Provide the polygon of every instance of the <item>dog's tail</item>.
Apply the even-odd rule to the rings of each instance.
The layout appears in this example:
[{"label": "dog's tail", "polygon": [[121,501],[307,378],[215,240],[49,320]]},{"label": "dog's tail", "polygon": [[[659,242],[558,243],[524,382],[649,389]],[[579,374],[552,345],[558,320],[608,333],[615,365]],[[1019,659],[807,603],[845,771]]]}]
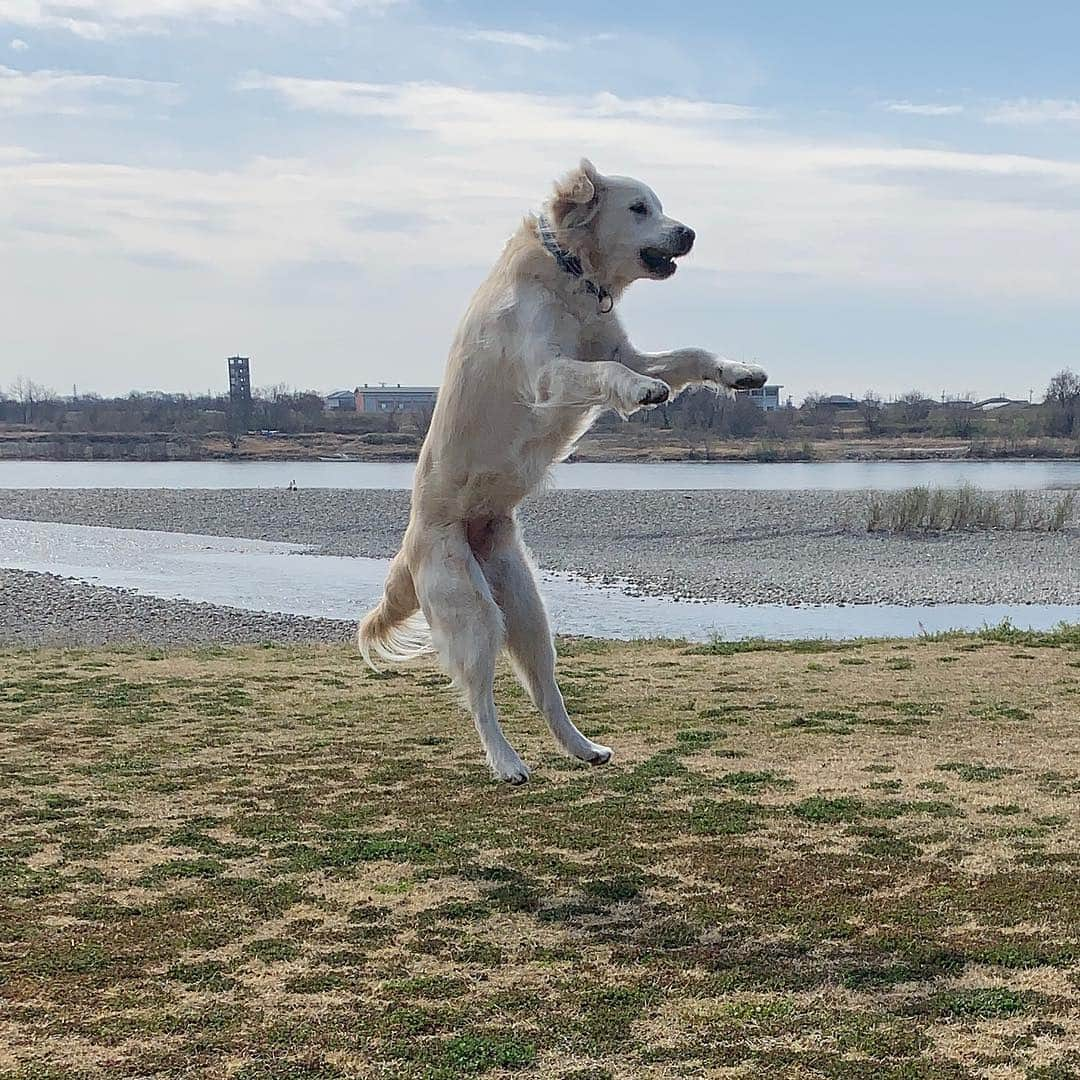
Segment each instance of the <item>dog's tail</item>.
[{"label": "dog's tail", "polygon": [[375,670],[379,670],[374,658],[390,662],[402,662],[431,650],[430,630],[420,610],[412,575],[402,551],[392,560],[382,600],[359,624],[357,639],[360,652],[368,666]]}]

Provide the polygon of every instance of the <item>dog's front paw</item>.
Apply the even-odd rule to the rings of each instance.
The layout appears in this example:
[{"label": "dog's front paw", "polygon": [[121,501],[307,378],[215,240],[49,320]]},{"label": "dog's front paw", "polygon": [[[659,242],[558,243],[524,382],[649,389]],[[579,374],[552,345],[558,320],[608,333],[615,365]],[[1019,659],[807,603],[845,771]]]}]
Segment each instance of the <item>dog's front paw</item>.
[{"label": "dog's front paw", "polygon": [[658,405],[668,400],[671,394],[670,388],[667,383],[657,379],[631,372],[624,372],[610,387],[609,405],[621,414],[624,419],[642,408]]},{"label": "dog's front paw", "polygon": [[636,405],[641,407],[658,405],[668,400],[670,396],[670,388],[667,384],[660,380],[649,378],[644,378],[637,391]]},{"label": "dog's front paw", "polygon": [[756,365],[751,365],[720,359],[718,363],[718,380],[723,386],[736,390],[746,390],[762,388],[767,380],[767,374],[764,369]]}]

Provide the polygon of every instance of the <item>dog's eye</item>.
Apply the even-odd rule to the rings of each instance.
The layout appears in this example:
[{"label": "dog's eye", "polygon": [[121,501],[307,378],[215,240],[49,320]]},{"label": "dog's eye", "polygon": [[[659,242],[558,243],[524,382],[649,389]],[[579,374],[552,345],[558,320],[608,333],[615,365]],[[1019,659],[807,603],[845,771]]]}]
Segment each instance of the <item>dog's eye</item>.
[{"label": "dog's eye", "polygon": [[629,207],[630,211],[636,215],[641,216],[646,216],[648,213],[648,207],[644,202],[639,201]]}]

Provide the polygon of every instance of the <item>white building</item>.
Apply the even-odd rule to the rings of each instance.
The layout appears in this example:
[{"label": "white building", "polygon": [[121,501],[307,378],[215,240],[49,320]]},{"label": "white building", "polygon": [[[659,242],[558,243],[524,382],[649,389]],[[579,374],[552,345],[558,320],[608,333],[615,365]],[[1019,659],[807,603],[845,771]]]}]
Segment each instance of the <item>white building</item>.
[{"label": "white building", "polygon": [[780,394],[783,384],[768,384],[757,389],[735,391],[737,396],[746,397],[756,405],[765,411],[775,411],[781,409]]}]

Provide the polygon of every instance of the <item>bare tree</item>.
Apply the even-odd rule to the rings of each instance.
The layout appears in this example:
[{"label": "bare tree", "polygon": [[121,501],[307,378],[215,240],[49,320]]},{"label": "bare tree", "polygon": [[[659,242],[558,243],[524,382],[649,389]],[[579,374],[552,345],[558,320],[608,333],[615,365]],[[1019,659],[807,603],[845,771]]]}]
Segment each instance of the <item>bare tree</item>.
[{"label": "bare tree", "polygon": [[909,426],[920,424],[926,420],[929,415],[932,403],[920,390],[912,390],[898,397],[892,407],[895,416],[903,424]]},{"label": "bare tree", "polygon": [[1044,398],[1044,402],[1062,405],[1067,405],[1080,399],[1080,376],[1067,368],[1060,371],[1051,378]]},{"label": "bare tree", "polygon": [[1065,435],[1080,434],[1080,377],[1070,369],[1063,369],[1051,378],[1044,399],[1047,414],[1046,419],[1046,428],[1048,433],[1054,435]]},{"label": "bare tree", "polygon": [[764,413],[767,427],[767,433],[771,438],[786,439],[793,437],[797,420],[797,410],[791,406],[789,401],[789,405]]},{"label": "bare tree", "polygon": [[829,402],[824,395],[818,392],[810,392],[804,399],[799,410],[799,417],[801,424],[812,429],[817,437],[831,437],[835,428],[837,411],[834,405]]},{"label": "bare tree", "polygon": [[36,405],[55,401],[57,397],[55,391],[24,376],[19,376],[10,386],[11,397],[22,406],[23,420],[24,425],[32,423]]},{"label": "bare tree", "polygon": [[280,382],[269,386],[261,387],[256,388],[253,392],[253,399],[260,399],[271,402],[275,402],[295,396],[297,392],[285,382]]},{"label": "bare tree", "polygon": [[426,438],[433,417],[434,409],[434,405],[421,405],[411,411],[410,416],[418,436],[422,439]]},{"label": "bare tree", "polygon": [[880,434],[883,426],[883,407],[881,397],[871,390],[867,390],[859,404],[859,411],[866,429],[866,433],[870,436],[876,436]]}]

